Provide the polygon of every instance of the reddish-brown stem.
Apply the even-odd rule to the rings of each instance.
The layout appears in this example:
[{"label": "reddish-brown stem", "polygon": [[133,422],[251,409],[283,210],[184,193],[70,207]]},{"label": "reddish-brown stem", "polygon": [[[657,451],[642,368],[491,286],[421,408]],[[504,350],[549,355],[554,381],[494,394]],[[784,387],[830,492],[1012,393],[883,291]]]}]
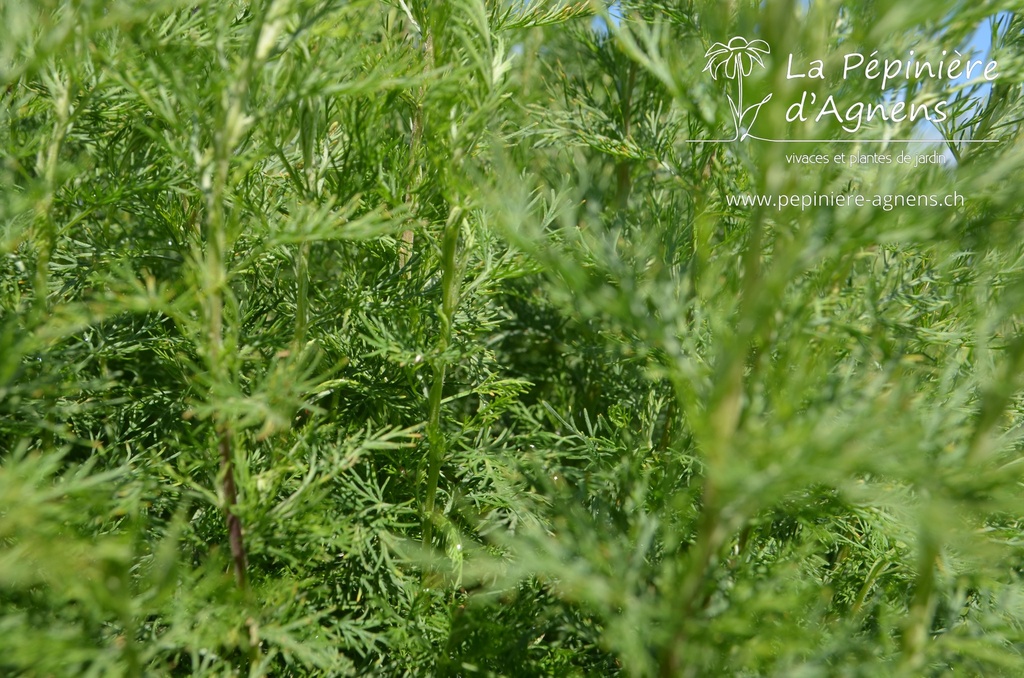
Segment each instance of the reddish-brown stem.
[{"label": "reddish-brown stem", "polygon": [[240,517],[235,513],[237,505],[237,492],[234,475],[230,435],[227,427],[222,427],[219,433],[219,446],[225,507],[225,516],[234,571],[238,585],[243,589],[247,589],[247,556],[244,545],[242,523]]}]

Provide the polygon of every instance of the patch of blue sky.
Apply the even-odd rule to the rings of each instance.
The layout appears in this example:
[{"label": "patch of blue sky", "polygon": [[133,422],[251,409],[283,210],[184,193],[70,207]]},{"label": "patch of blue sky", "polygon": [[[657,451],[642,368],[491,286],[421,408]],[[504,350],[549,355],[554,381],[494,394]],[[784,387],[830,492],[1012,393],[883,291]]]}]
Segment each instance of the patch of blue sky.
[{"label": "patch of blue sky", "polygon": [[[608,7],[608,16],[615,26],[618,26],[622,19],[622,8],[620,2],[612,2]],[[595,32],[602,34],[607,34],[609,28],[603,16],[595,16],[592,21],[592,27]]]}]

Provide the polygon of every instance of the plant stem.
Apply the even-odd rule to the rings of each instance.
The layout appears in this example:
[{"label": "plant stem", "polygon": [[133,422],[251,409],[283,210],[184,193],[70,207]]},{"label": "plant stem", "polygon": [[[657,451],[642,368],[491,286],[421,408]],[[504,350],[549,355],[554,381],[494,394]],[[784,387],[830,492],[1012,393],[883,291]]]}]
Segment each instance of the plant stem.
[{"label": "plant stem", "polygon": [[[315,100],[306,99],[299,105],[300,138],[305,178],[303,189],[308,199],[317,203],[320,198],[320,185],[318,181],[317,151],[322,113]],[[304,241],[299,245],[296,257],[296,318],[294,338],[294,352],[298,353],[305,341],[308,324],[309,275],[308,268],[311,246],[309,241]]]},{"label": "plant stem", "polygon": [[433,362],[433,381],[428,399],[428,415],[426,429],[426,436],[428,447],[428,466],[423,513],[422,545],[428,548],[431,543],[436,495],[441,465],[446,451],[446,444],[440,428],[440,412],[447,362],[446,354],[451,338],[452,319],[457,306],[461,279],[458,268],[457,249],[461,223],[461,208],[452,207],[444,231],[442,245],[442,302],[440,312],[440,334],[437,347],[437,355]]},{"label": "plant stem", "polygon": [[73,82],[70,74],[65,82],[60,82],[54,77],[54,82],[59,82],[59,88],[54,94],[55,123],[45,156],[45,163],[42,168],[45,191],[43,198],[37,202],[35,231],[38,251],[33,289],[34,299],[33,325],[41,323],[47,319],[48,310],[50,259],[56,246],[57,230],[52,213],[52,208],[57,189],[57,168],[59,156],[66,137],[71,127],[71,96]]},{"label": "plant stem", "polygon": [[[419,99],[412,119],[409,160],[410,170],[418,166],[417,177],[415,183],[410,182],[410,187],[405,196],[406,203],[411,206],[415,198],[413,187],[417,187],[422,183],[423,175],[423,169],[418,157],[423,134],[423,100],[426,90],[425,85],[419,89]],[[399,269],[405,268],[411,255],[414,242],[414,232],[410,229],[406,229],[401,233],[399,247]],[[425,61],[425,71],[428,72],[433,68],[434,60],[433,36],[430,30],[424,26],[422,36]],[[412,212],[416,211],[413,206]]]},{"label": "plant stem", "polygon": [[[254,30],[246,59],[241,64],[227,93],[220,126],[214,138],[211,188],[207,195],[206,272],[204,283],[208,340],[207,357],[209,371],[216,382],[228,382],[234,379],[233,368],[224,358],[224,296],[228,278],[227,265],[229,241],[226,205],[231,163],[235,148],[245,136],[250,124],[245,115],[250,87],[250,80],[258,65],[268,54],[280,25],[267,22],[268,13],[275,12],[274,1],[253,4],[255,11]],[[240,588],[245,589],[247,585],[246,570],[247,561],[241,520],[237,513],[237,494],[230,426],[221,412],[215,415],[221,473],[221,489],[223,493],[225,519],[235,575]]]},{"label": "plant stem", "polygon": [[308,262],[310,254],[310,244],[307,240],[299,246],[297,254],[296,267],[297,288],[296,293],[296,323],[294,339],[295,351],[299,351],[304,343],[308,324],[308,295],[309,283]]},{"label": "plant stem", "polygon": [[925,660],[925,652],[929,630],[933,620],[935,605],[935,562],[938,555],[938,544],[935,536],[927,525],[923,525],[922,529],[917,578],[914,595],[914,599],[908,614],[902,640],[902,666],[910,675],[919,673]]},{"label": "plant stem", "polygon": [[[757,350],[752,344],[758,329],[758,313],[763,292],[761,258],[762,249],[763,212],[757,209],[751,217],[750,236],[742,256],[744,278],[740,301],[740,317],[732,344],[723,357],[723,367],[715,380],[723,385],[722,390],[714,395],[708,413],[710,428],[706,445],[706,464],[701,503],[701,510],[695,542],[689,551],[691,555],[685,575],[678,586],[676,630],[661,656],[660,674],[667,677],[683,674],[685,667],[680,652],[687,644],[690,619],[706,600],[706,584],[719,552],[726,538],[737,524],[738,517],[727,512],[728,490],[720,481],[731,462],[734,441],[741,425],[746,366],[753,361]],[[678,403],[682,408],[685,404],[683,394],[679,392]],[[754,380],[755,373],[746,377]]]},{"label": "plant stem", "polygon": [[234,474],[232,455],[230,430],[222,425],[218,431],[221,472],[223,476],[222,487],[225,499],[225,515],[234,572],[239,587],[244,590],[247,588],[247,554],[244,546],[242,525],[240,517],[234,512],[237,504],[237,491]]},{"label": "plant stem", "polygon": [[688,571],[680,589],[678,612],[678,629],[675,633],[672,641],[666,645],[660,664],[659,674],[667,678],[680,675],[684,667],[680,652],[684,650],[688,642],[687,625],[703,598],[702,594],[708,573],[715,561],[715,556],[728,533],[721,515],[717,487],[711,476],[705,476],[702,494],[702,510],[695,544],[692,548]]},{"label": "plant stem", "polygon": [[[629,68],[627,77],[620,94],[623,140],[629,142],[631,134],[632,102],[638,71],[638,67],[635,62],[631,62]],[[617,182],[616,199],[619,210],[627,208],[631,189],[631,178],[630,169],[631,161],[622,158],[616,165],[616,178]]]}]

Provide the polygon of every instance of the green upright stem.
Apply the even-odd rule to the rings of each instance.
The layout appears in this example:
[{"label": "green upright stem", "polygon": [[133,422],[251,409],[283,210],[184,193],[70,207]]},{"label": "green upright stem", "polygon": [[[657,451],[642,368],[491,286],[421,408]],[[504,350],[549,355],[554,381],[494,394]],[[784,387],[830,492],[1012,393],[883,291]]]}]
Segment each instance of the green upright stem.
[{"label": "green upright stem", "polygon": [[688,642],[687,625],[701,606],[708,574],[714,564],[716,556],[728,533],[721,514],[717,486],[712,478],[706,476],[702,494],[702,512],[695,542],[692,547],[687,574],[682,580],[678,598],[678,628],[672,641],[666,645],[660,662],[659,675],[666,678],[681,675],[683,667],[683,657],[679,654],[687,649]]},{"label": "green upright stem", "polygon": [[[631,135],[631,127],[633,96],[639,68],[635,62],[631,62],[626,80],[620,93],[623,140],[629,142]],[[616,164],[616,176],[617,182],[616,201],[619,209],[625,209],[628,205],[629,197],[631,190],[631,162],[623,158]]]},{"label": "green upright stem", "polygon": [[[234,150],[247,133],[249,125],[245,113],[249,95],[250,79],[260,63],[267,58],[280,25],[276,22],[268,22],[267,17],[275,11],[273,0],[254,4],[254,30],[248,53],[225,93],[223,115],[214,140],[211,190],[207,193],[206,273],[205,288],[208,343],[207,351],[209,370],[215,380],[228,381],[232,379],[232,369],[224,357],[224,296],[228,278],[226,262],[229,243],[225,205]],[[218,456],[220,460],[223,506],[235,576],[240,588],[247,588],[247,560],[241,520],[237,513],[237,487],[235,479],[231,428],[228,415],[217,414],[216,419]]]},{"label": "green upright stem", "polygon": [[[721,479],[731,460],[734,442],[741,425],[742,406],[745,387],[745,368],[758,349],[750,344],[756,337],[763,284],[761,262],[762,252],[763,210],[757,210],[751,217],[750,236],[742,257],[744,276],[740,305],[740,316],[732,346],[723,357],[723,368],[715,380],[722,385],[722,390],[713,395],[708,414],[710,425],[706,447],[706,465],[701,504],[701,513],[695,540],[689,551],[690,557],[686,571],[676,588],[677,626],[672,639],[663,652],[660,664],[660,676],[682,675],[685,669],[683,652],[689,642],[688,625],[706,600],[707,582],[722,546],[736,522],[735,517],[730,518],[726,512],[728,487],[722,487]],[[679,405],[684,406],[684,395],[680,392]]]},{"label": "green upright stem", "polygon": [[428,468],[423,513],[423,532],[422,541],[424,548],[431,545],[435,503],[441,465],[445,456],[446,444],[440,425],[441,406],[447,362],[446,354],[451,338],[452,319],[458,303],[461,278],[457,260],[457,249],[461,223],[461,209],[455,206],[451,211],[444,231],[442,245],[442,302],[440,312],[440,334],[437,347],[437,355],[433,363],[433,380],[428,399],[428,415],[426,429],[428,449]]},{"label": "green upright stem", "polygon": [[[299,106],[300,140],[305,178],[303,189],[307,198],[313,202],[320,202],[320,185],[318,181],[317,151],[320,134],[321,110],[313,100],[305,99]],[[300,244],[296,255],[295,270],[297,284],[296,289],[296,319],[294,337],[294,350],[297,354],[305,342],[308,325],[309,274],[308,269],[311,246],[308,240]]]},{"label": "green upright stem", "polygon": [[938,554],[938,544],[935,535],[927,525],[923,525],[922,529],[917,578],[914,595],[914,599],[908,614],[902,640],[902,654],[901,667],[910,675],[919,675],[924,663],[929,631],[933,620],[935,608],[935,564]]},{"label": "green upright stem", "polygon": [[56,245],[57,231],[51,211],[57,188],[57,168],[60,152],[71,125],[71,94],[73,85],[70,75],[55,97],[55,119],[53,133],[47,148],[42,172],[44,179],[45,192],[43,198],[36,205],[36,238],[38,251],[33,289],[34,297],[33,325],[43,322],[47,317],[50,259]]},{"label": "green upright stem", "polygon": [[308,262],[310,254],[310,242],[302,242],[298,249],[296,265],[297,288],[296,293],[296,323],[294,340],[296,351],[300,350],[305,341],[308,324],[308,297],[309,283]]},{"label": "green upright stem", "polygon": [[[424,84],[420,87],[417,105],[411,123],[410,151],[409,155],[410,177],[415,174],[415,183],[411,183],[405,197],[406,204],[413,208],[415,214],[416,208],[414,203],[416,199],[413,187],[417,187],[422,183],[423,175],[423,169],[419,156],[422,142],[424,121],[423,110],[423,102],[426,92],[426,88]],[[403,270],[412,255],[414,240],[414,232],[410,229],[406,229],[401,233],[399,247],[399,268]],[[425,61],[425,71],[429,72],[434,67],[434,46],[432,33],[428,28],[424,28],[421,36]]]}]

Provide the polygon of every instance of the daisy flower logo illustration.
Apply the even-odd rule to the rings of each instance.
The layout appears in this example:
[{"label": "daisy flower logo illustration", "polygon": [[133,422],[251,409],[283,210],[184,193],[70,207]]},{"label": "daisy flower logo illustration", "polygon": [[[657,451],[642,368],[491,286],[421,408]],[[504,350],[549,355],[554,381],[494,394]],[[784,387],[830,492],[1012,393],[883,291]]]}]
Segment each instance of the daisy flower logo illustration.
[{"label": "daisy flower logo illustration", "polygon": [[[736,79],[738,90],[736,101],[727,93],[736,127],[736,136],[733,140],[740,140],[748,135],[747,131],[756,118],[761,107],[773,96],[769,94],[759,102],[746,108],[743,105],[743,78],[751,74],[755,63],[764,69],[763,55],[770,54],[770,47],[763,39],[749,40],[736,35],[726,43],[716,42],[706,51],[707,64],[704,71],[710,72],[712,78],[717,80],[720,74],[729,80]],[[749,116],[749,122],[745,119]]]}]

